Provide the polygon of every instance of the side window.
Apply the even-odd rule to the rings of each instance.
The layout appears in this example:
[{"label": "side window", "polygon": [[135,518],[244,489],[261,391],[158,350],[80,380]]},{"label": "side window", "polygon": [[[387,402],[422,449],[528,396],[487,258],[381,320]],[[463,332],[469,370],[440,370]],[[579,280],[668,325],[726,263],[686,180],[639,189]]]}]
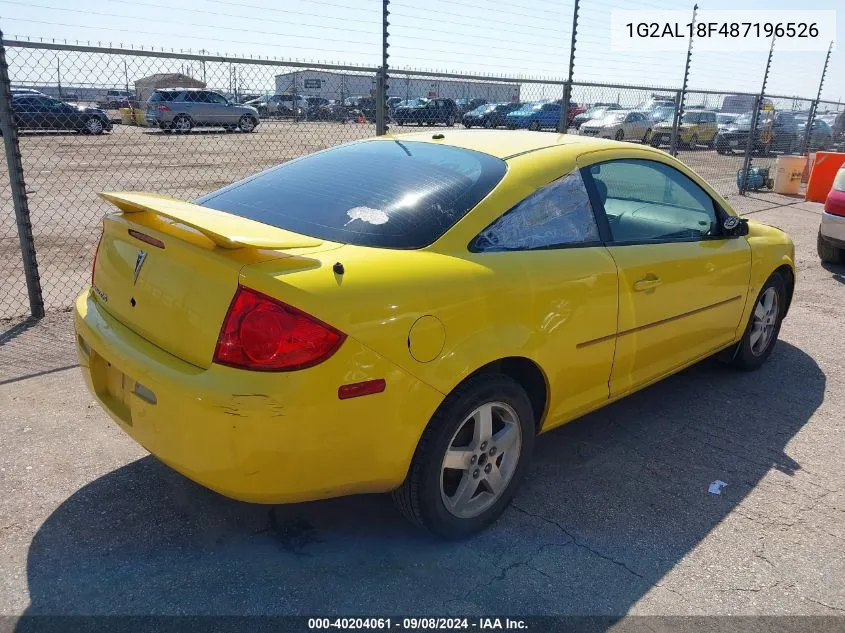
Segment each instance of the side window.
[{"label": "side window", "polygon": [[578,244],[599,242],[600,237],[588,195],[580,171],[576,170],[530,195],[482,231],[472,242],[471,251],[480,252],[539,249]]},{"label": "side window", "polygon": [[603,202],[614,242],[635,242],[696,240],[721,234],[715,204],[708,194],[689,178],[672,167],[656,161],[637,159],[627,159],[606,162],[591,166],[590,171],[600,198]]},{"label": "side window", "polygon": [[219,94],[211,92],[205,92],[205,100],[210,103],[219,104],[225,105],[227,102],[226,98]]},{"label": "side window", "polygon": [[201,102],[202,100],[201,93],[198,91],[186,91],[181,98],[177,98],[177,101],[181,101],[185,102],[194,103]]}]

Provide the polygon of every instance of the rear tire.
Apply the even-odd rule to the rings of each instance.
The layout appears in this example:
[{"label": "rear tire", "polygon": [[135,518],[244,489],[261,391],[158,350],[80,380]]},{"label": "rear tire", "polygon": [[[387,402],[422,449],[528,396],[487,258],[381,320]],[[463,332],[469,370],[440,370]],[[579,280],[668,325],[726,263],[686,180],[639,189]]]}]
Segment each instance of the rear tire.
[{"label": "rear tire", "polygon": [[619,130],[615,135],[615,140],[620,141],[624,140],[624,132],[623,130]]},{"label": "rear tire", "polygon": [[843,263],[843,250],[828,242],[819,231],[817,238],[817,252],[819,257],[822,262],[832,264],[839,264]]},{"label": "rear tire", "polygon": [[537,120],[531,122],[529,126],[529,130],[536,131],[540,131],[541,127],[540,124],[541,123]]},{"label": "rear tire", "polygon": [[[455,539],[466,537],[481,530],[497,519],[508,506],[526,471],[532,454],[535,432],[533,409],[525,392],[512,378],[499,374],[482,374],[462,384],[444,400],[422,434],[405,480],[392,494],[395,504],[408,520],[444,538]],[[447,455],[457,459],[458,463],[446,467]],[[490,422],[489,426],[482,424],[484,418]]]},{"label": "rear tire", "polygon": [[189,116],[185,115],[179,115],[174,118],[171,128],[175,133],[180,133],[185,134],[190,133],[193,127],[193,122]]},{"label": "rear tire", "polygon": [[258,123],[254,118],[249,115],[243,115],[239,120],[238,124],[238,128],[241,132],[246,133],[250,133],[254,131]]},{"label": "rear tire", "polygon": [[698,144],[698,138],[697,134],[693,134],[688,144],[687,145],[689,150],[695,150]]},{"label": "rear tire", "polygon": [[785,283],[780,273],[775,272],[769,278],[761,289],[756,300],[745,331],[741,340],[735,347],[731,364],[739,369],[748,370],[758,369],[767,359],[773,350],[779,334],[786,302]]}]

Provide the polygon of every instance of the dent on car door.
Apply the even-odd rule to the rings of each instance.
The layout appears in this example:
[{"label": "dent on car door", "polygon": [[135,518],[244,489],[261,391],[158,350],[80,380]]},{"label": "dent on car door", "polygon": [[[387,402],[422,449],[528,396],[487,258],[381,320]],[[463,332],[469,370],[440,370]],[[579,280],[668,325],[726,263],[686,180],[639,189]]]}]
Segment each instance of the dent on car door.
[{"label": "dent on car door", "polygon": [[611,396],[619,395],[653,381],[733,342],[737,334],[748,288],[751,263],[750,247],[744,237],[724,237],[722,227],[722,211],[711,197],[690,177],[668,164],[653,160],[632,158],[595,162],[584,169],[585,177],[601,209],[600,220],[609,251],[617,264],[619,273],[619,309],[616,354],[610,382]]},{"label": "dent on car door", "polygon": [[[567,421],[597,406],[608,399],[608,385],[614,354],[618,292],[616,266],[600,239],[598,227],[580,172],[576,169],[530,195],[501,216],[477,235],[469,247],[502,287],[491,305],[492,314],[506,318],[514,312],[497,308],[492,304],[502,302],[521,305],[519,327],[527,327],[529,333],[522,335],[524,352],[535,357],[549,379],[550,393],[545,429]],[[595,341],[590,345],[581,345],[588,340]]]}]

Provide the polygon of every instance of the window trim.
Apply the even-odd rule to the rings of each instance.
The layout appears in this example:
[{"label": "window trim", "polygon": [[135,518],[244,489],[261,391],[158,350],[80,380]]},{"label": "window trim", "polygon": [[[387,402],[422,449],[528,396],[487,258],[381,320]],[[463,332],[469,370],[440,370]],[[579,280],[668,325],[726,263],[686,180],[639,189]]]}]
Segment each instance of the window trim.
[{"label": "window trim", "polygon": [[[731,239],[725,235],[722,225],[725,216],[729,215],[715,199],[693,179],[688,176],[671,164],[647,158],[612,158],[607,160],[600,160],[580,168],[582,172],[582,178],[587,188],[594,214],[601,214],[596,219],[604,246],[625,246],[679,243],[692,243]],[[599,197],[597,188],[590,169],[592,166],[613,162],[622,162],[625,161],[645,161],[664,166],[688,179],[702,191],[712,203],[719,234],[685,238],[678,237],[643,240],[614,240],[605,208]]]},{"label": "window trim", "polygon": [[[471,238],[466,249],[473,254],[497,254],[504,253],[546,251],[551,250],[562,250],[576,248],[592,248],[606,245],[601,223],[594,204],[594,198],[587,183],[584,179],[582,170],[577,167],[571,171],[558,176],[553,180],[539,187],[512,205],[504,212],[499,215]],[[518,248],[494,250],[481,250],[476,247],[475,243],[479,236],[491,226],[498,221],[515,210],[519,205],[542,189],[550,186],[577,171],[582,171],[581,175],[588,197],[594,221],[597,226],[600,239],[582,242],[569,242],[530,248]],[[606,218],[602,212],[602,217],[606,222]]]}]

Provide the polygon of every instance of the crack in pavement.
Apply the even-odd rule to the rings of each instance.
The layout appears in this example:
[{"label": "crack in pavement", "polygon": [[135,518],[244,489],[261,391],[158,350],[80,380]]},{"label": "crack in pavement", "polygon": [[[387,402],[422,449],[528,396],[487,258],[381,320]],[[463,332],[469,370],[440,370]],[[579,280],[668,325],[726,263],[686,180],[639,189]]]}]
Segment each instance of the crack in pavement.
[{"label": "crack in pavement", "polygon": [[587,545],[578,541],[566,528],[556,521],[542,515],[530,512],[514,503],[510,506],[517,511],[527,516],[540,520],[556,527],[563,533],[570,538],[570,542],[562,544],[551,544],[542,546],[540,550],[551,545],[567,545],[571,544],[592,554],[602,559],[612,563],[620,567],[632,575],[644,581],[650,586],[656,588],[664,589],[684,599],[682,594],[673,589],[661,584],[652,582],[646,577],[630,567],[625,562],[621,561],[594,549]]}]

